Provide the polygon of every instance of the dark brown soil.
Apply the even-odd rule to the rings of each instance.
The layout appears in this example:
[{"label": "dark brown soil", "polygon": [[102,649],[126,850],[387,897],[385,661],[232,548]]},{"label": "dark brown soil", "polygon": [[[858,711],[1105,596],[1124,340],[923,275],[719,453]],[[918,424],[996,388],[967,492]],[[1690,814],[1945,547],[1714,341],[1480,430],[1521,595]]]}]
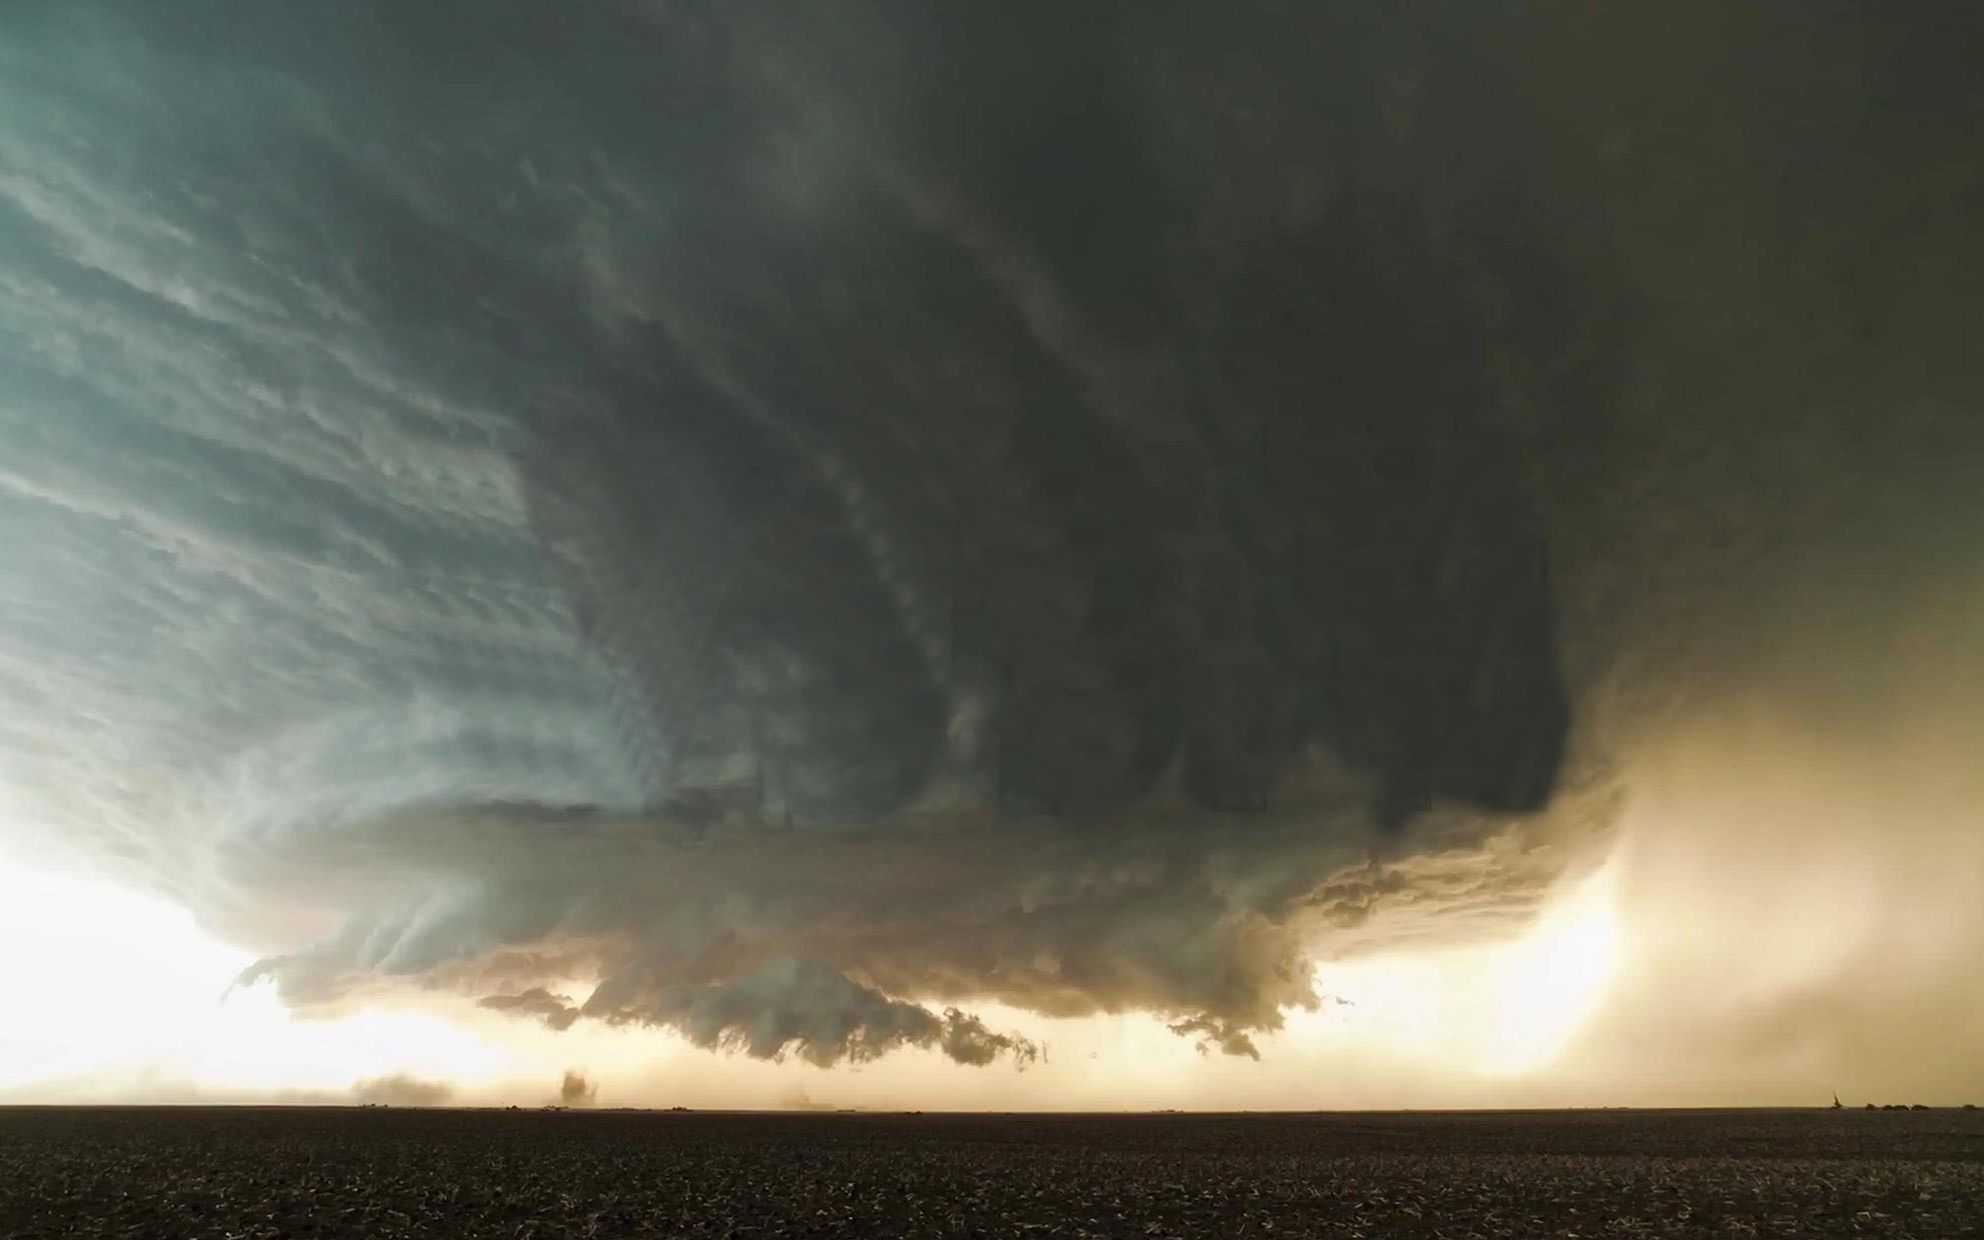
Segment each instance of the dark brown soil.
[{"label": "dark brown soil", "polygon": [[1061,1116],[827,1115],[351,1109],[0,1109],[0,1237],[607,1236],[1484,1236],[1871,1235],[1949,1238],[1984,1234],[1984,1111],[1763,1111]]}]

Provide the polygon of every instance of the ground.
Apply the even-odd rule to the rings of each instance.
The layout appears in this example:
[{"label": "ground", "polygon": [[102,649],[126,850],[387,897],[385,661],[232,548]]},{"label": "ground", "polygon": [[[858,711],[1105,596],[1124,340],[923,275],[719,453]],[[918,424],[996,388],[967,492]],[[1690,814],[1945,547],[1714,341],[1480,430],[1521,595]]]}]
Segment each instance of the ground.
[{"label": "ground", "polygon": [[1951,1109],[1902,1111],[1592,1111],[1496,1113],[1007,1116],[251,1108],[232,1109],[0,1108],[0,1237],[617,1236],[1495,1236],[1870,1235],[1948,1238],[1984,1234],[1984,1112]]}]

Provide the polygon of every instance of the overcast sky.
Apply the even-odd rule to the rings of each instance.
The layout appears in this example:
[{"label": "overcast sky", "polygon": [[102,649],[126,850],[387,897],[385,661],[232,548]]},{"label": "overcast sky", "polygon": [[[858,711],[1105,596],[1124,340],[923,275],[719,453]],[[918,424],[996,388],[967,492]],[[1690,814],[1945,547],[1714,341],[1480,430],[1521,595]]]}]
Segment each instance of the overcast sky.
[{"label": "overcast sky", "polygon": [[572,1100],[723,1105],[1229,1107],[1963,1100],[1984,1091],[1977,885],[1984,876],[1984,364],[1977,359],[1984,88],[1960,54],[1978,19],[1839,4],[1274,6],[851,3],[809,12],[665,1],[566,7],[474,5],[21,4],[0,39],[0,939],[20,1001],[0,1009],[0,1096],[544,1101],[575,1068]]}]

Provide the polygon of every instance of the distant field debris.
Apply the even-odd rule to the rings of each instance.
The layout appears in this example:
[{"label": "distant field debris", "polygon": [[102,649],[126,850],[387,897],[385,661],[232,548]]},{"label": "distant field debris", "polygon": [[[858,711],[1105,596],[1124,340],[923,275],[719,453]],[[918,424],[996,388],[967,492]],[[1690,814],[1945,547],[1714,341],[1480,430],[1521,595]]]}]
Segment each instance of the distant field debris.
[{"label": "distant field debris", "polygon": [[588,1080],[586,1076],[576,1070],[567,1070],[563,1075],[560,1090],[560,1100],[569,1105],[588,1105],[595,1100],[597,1093],[597,1083]]},{"label": "distant field debris", "polygon": [[361,1080],[351,1087],[351,1097],[362,1106],[439,1106],[448,1102],[453,1093],[452,1087],[443,1082],[422,1080],[403,1073]]}]

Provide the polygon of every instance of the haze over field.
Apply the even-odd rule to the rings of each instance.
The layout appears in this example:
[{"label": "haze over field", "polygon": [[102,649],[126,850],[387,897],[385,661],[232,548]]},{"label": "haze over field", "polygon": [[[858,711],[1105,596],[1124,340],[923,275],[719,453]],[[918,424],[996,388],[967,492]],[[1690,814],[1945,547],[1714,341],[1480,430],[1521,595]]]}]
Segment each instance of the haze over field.
[{"label": "haze over field", "polygon": [[803,14],[715,2],[86,6],[19,3],[0,32],[0,875],[0,1097],[1024,1108],[1281,1107],[1963,1101],[1984,1093],[1984,904],[1984,362],[1979,361],[1984,80],[1970,60],[1984,17],[1842,4],[1273,6],[845,3]]}]

